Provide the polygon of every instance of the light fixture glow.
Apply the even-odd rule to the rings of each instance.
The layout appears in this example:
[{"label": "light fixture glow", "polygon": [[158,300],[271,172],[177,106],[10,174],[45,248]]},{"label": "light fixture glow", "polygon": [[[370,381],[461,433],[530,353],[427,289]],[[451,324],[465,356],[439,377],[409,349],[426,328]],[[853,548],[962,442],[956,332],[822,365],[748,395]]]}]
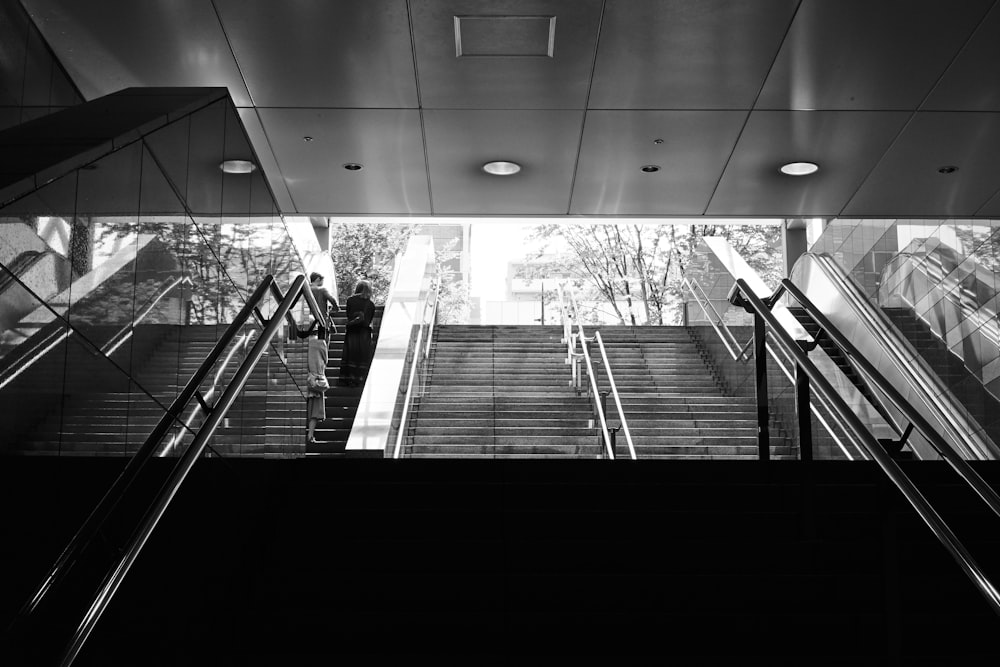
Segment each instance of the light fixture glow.
[{"label": "light fixture glow", "polygon": [[505,176],[516,174],[521,170],[521,166],[515,162],[505,161],[494,161],[483,164],[482,170],[490,175]]},{"label": "light fixture glow", "polygon": [[780,167],[780,171],[786,175],[801,176],[812,174],[818,171],[819,167],[817,164],[809,162],[790,162]]},{"label": "light fixture glow", "polygon": [[252,162],[248,160],[236,159],[231,160],[224,160],[219,166],[224,173],[233,174],[245,174],[250,173],[256,169],[256,165]]},{"label": "light fixture glow", "polygon": [[364,168],[362,164],[358,163],[344,163],[343,168],[349,171],[359,171]]}]

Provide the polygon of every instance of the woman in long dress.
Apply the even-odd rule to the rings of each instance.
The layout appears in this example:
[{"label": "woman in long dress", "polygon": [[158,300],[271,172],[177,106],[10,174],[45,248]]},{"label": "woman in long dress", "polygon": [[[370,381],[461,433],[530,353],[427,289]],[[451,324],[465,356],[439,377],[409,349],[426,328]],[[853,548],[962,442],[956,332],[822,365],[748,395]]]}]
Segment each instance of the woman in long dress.
[{"label": "woman in long dress", "polygon": [[308,337],[307,370],[307,445],[316,444],[315,430],[320,421],[326,420],[325,399],[326,387],[329,386],[326,375],[328,360],[328,333],[332,325],[330,313],[339,311],[339,305],[330,290],[323,285],[324,276],[314,271],[310,276],[310,289],[320,309],[317,317],[324,318],[322,322],[316,320],[307,331],[299,333],[300,337]]},{"label": "woman in long dress", "polygon": [[371,324],[375,314],[375,307],[371,299],[372,289],[368,281],[362,280],[357,283],[354,295],[348,298],[344,308],[347,314],[347,323],[338,383],[348,386],[362,386],[367,378],[373,353],[372,334]]}]

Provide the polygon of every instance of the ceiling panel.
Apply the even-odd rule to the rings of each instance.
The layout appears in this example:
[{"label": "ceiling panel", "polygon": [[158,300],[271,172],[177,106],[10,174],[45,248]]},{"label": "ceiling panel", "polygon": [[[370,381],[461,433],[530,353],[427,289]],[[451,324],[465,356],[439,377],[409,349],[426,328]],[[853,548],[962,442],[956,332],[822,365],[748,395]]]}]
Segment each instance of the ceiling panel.
[{"label": "ceiling panel", "polygon": [[[598,0],[499,0],[488,2],[469,0],[428,0],[410,4],[421,101],[424,108],[484,109],[495,108],[526,109],[585,109],[599,26],[602,2]],[[456,55],[455,17],[488,17],[555,17],[554,28],[553,55]],[[493,37],[494,42],[481,45],[474,53],[522,53],[525,41],[496,25],[493,30],[479,30],[480,34]]]},{"label": "ceiling panel", "polygon": [[983,217],[1000,218],[1000,188],[988,203],[977,212],[977,216]]},{"label": "ceiling panel", "polygon": [[605,9],[589,106],[593,109],[750,109],[779,48],[784,34],[798,4],[798,0],[612,0]]},{"label": "ceiling panel", "polygon": [[897,110],[916,109],[980,21],[994,0],[969,0],[959,3],[944,3],[937,0],[835,0],[803,0],[762,91],[756,108],[764,109]]},{"label": "ceiling panel", "polygon": [[[1000,114],[972,112],[959,113],[937,112],[921,112],[914,116],[844,211],[844,215],[971,216],[987,202],[1000,187]],[[938,173],[938,168],[955,165],[959,170],[949,174]]]},{"label": "ceiling panel", "polygon": [[[863,112],[753,111],[707,210],[708,215],[792,216],[825,216],[838,214],[903,126],[910,114],[905,112]],[[819,163],[821,170],[809,176],[795,177],[779,173],[780,165],[795,161],[813,161]]]},{"label": "ceiling panel", "polygon": [[[305,214],[425,214],[430,212],[425,164],[418,111],[387,109],[271,109],[259,109],[261,121],[298,213]],[[349,171],[343,168],[344,163],[361,163],[365,168],[359,171]]]},{"label": "ceiling panel", "polygon": [[215,0],[222,22],[255,104],[259,106],[370,107],[417,107],[417,100],[412,51],[405,0],[361,0],[334,2],[322,1],[279,3],[268,0]]},{"label": "ceiling panel", "polygon": [[240,118],[253,146],[261,170],[266,177],[280,211],[294,212],[295,210],[290,194],[267,137],[256,110],[252,108],[239,108]]},{"label": "ceiling panel", "polygon": [[210,0],[164,0],[141,2],[130,0],[103,0],[98,4],[65,0],[25,0],[24,4],[58,58],[85,98],[89,100],[132,86],[226,86],[238,107],[250,105],[250,98]]},{"label": "ceiling panel", "polygon": [[[579,144],[583,112],[549,110],[511,111],[427,110],[424,115],[434,214],[507,214],[566,215],[569,205],[571,184]],[[512,160],[522,165],[522,172],[511,176],[491,176],[482,171],[482,164],[493,160]]]},{"label": "ceiling panel", "polygon": [[1000,111],[1000,87],[986,82],[1000,82],[1000,5],[995,5],[928,97],[922,108],[926,110],[955,110]]},{"label": "ceiling panel", "polygon": [[[747,116],[746,111],[589,111],[586,118],[584,136],[574,189],[571,213],[589,215],[701,215],[706,207]],[[661,169],[653,174],[640,170],[645,165],[657,165]]]}]

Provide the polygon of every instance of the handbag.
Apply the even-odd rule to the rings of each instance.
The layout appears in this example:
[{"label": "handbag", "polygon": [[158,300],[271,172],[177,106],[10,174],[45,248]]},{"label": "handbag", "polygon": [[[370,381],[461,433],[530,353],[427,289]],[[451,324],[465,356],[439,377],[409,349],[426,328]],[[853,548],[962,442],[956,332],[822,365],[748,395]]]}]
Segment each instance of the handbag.
[{"label": "handbag", "polygon": [[330,385],[328,379],[324,374],[308,373],[306,381],[308,389],[314,392],[322,393],[329,389]]}]

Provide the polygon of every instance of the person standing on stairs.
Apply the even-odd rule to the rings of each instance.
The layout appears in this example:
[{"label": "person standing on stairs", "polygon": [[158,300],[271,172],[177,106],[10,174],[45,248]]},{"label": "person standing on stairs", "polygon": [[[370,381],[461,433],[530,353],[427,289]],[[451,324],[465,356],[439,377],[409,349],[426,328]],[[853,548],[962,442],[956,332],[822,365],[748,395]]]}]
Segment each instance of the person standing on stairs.
[{"label": "person standing on stairs", "polygon": [[345,307],[348,317],[338,383],[344,386],[362,386],[365,382],[370,367],[373,351],[371,326],[375,313],[375,307],[371,299],[372,289],[369,281],[361,280],[356,285],[354,294],[347,301]]},{"label": "person standing on stairs", "polygon": [[331,312],[339,312],[340,308],[335,297],[329,289],[323,286],[324,275],[314,272],[310,274],[310,289],[320,310],[320,316],[324,318],[322,323],[315,319],[309,329],[298,335],[308,338],[307,371],[307,444],[316,444],[315,429],[319,422],[326,419],[325,400],[325,393],[329,386],[326,372],[329,356],[328,332],[334,328]]}]

